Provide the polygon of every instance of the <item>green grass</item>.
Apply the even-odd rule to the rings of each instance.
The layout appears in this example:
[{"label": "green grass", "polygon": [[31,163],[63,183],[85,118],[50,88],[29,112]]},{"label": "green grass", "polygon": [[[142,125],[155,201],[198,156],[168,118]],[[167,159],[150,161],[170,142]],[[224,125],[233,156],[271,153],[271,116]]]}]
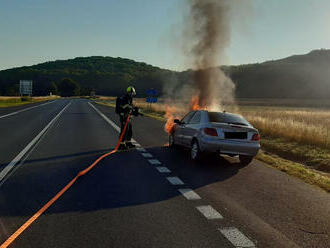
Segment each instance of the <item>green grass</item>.
[{"label": "green grass", "polygon": [[25,105],[37,102],[40,102],[54,99],[58,98],[57,96],[53,96],[51,97],[22,97],[24,98],[18,97],[0,97],[0,108],[12,107]]}]

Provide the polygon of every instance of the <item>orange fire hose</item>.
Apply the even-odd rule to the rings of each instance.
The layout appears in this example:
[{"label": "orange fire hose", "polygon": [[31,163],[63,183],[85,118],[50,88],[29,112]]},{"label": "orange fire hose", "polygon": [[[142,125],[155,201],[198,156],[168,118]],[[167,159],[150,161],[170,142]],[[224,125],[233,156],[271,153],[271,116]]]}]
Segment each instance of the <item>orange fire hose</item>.
[{"label": "orange fire hose", "polygon": [[95,161],[89,166],[85,169],[81,171],[63,188],[49,201],[31,217],[10,236],[0,247],[1,248],[6,248],[14,242],[16,238],[17,238],[36,220],[52,205],[76,182],[78,178],[84,175],[90,171],[97,164],[104,158],[112,154],[117,152],[120,144],[126,131],[129,122],[130,116],[131,115],[128,115],[123,131],[120,136],[120,137],[116,146],[112,151],[102,155]]}]

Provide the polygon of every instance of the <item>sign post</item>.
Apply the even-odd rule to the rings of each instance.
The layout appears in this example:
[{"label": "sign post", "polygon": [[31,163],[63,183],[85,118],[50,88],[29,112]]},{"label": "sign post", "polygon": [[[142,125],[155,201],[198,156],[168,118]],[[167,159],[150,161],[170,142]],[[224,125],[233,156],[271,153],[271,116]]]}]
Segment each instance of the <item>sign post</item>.
[{"label": "sign post", "polygon": [[32,94],[32,82],[34,81],[30,80],[20,80],[19,92],[21,96],[26,95],[31,96]]},{"label": "sign post", "polygon": [[158,100],[157,96],[158,94],[157,90],[156,90],[152,88],[148,90],[146,91],[148,92],[146,92],[148,96],[146,99],[146,102],[150,103],[149,104],[149,108],[151,108],[151,104],[154,103],[156,103]]}]

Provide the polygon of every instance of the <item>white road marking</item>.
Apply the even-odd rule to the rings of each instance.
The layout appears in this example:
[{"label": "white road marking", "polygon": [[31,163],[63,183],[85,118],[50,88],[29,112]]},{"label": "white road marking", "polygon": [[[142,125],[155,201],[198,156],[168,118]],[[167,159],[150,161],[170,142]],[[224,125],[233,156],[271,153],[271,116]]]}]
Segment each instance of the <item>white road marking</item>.
[{"label": "white road marking", "polygon": [[167,177],[167,179],[171,184],[176,185],[183,185],[184,183],[182,180],[177,177]]},{"label": "white road marking", "polygon": [[[88,103],[102,118],[109,124],[119,133],[120,133],[120,127],[118,126],[111,120],[107,117],[99,110],[92,104],[89,101]],[[136,140],[132,139],[132,143],[135,143],[139,145],[140,146]],[[137,149],[139,149],[138,147]]]},{"label": "white road marking", "polygon": [[152,158],[153,157],[152,154],[148,153],[142,153],[142,156],[146,158]]},{"label": "white road marking", "polygon": [[27,108],[17,111],[4,115],[0,116],[0,119],[3,118],[17,114],[31,109],[39,107],[55,102],[55,100],[53,101],[48,102],[35,106],[34,106]]},{"label": "white road marking", "polygon": [[178,189],[179,192],[188,200],[197,200],[201,199],[201,197],[191,189],[189,188],[181,188],[183,189]]},{"label": "white road marking", "polygon": [[228,228],[219,229],[220,232],[236,247],[245,247],[254,248],[255,246],[256,245],[241,232],[236,228],[234,227],[230,227]]},{"label": "white road marking", "polygon": [[50,127],[65,110],[71,103],[72,102],[70,102],[47,124],[44,128],[28,145],[11,161],[0,173],[0,183],[5,177],[14,167],[22,158],[31,148],[41,137]]},{"label": "white road marking", "polygon": [[204,205],[206,206],[201,206],[195,207],[208,219],[223,219],[223,216],[211,206],[210,205]]},{"label": "white road marking", "polygon": [[160,165],[161,163],[159,160],[155,159],[151,159],[147,160],[150,161],[148,162],[154,165]]},{"label": "white road marking", "polygon": [[[255,248],[255,244],[251,241],[242,233],[236,228],[232,227],[228,228],[219,229],[222,234],[236,247],[244,247]],[[223,219],[223,216],[210,205],[201,206],[195,207],[208,219]],[[177,190],[187,199],[190,200],[198,200],[202,198],[199,195],[191,189],[187,188],[182,188]],[[88,104],[104,119],[118,132],[120,133],[120,128],[112,121],[108,118],[93,105],[89,102]],[[132,138],[132,143],[137,146],[136,150],[143,153],[142,154],[144,157],[149,158],[153,157],[151,153],[147,153],[146,149],[142,148],[140,144],[133,139]],[[174,185],[182,185],[185,183],[177,177],[166,177],[169,182]],[[156,168],[159,172],[164,173],[168,173],[172,172],[166,167],[158,166],[154,168]],[[149,163],[157,165],[161,164],[159,160],[153,159],[148,159]]]},{"label": "white road marking", "polygon": [[156,167],[157,170],[161,173],[170,173],[171,171],[166,167]]}]

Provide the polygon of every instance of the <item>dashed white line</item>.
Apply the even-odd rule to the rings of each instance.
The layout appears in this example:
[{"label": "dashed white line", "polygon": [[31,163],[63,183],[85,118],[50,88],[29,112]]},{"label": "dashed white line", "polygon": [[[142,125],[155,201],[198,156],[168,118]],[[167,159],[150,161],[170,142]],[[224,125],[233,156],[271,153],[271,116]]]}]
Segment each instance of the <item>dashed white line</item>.
[{"label": "dashed white line", "polygon": [[[238,229],[233,227],[223,228],[218,230],[236,247],[239,248],[255,248],[254,243],[250,240],[242,233]],[[223,219],[223,216],[210,205],[203,206],[197,206],[198,211],[202,213],[207,219]],[[198,200],[202,198],[199,195],[191,189],[187,188],[182,188],[177,190],[187,199],[190,200]],[[108,118],[95,107],[90,103],[88,104],[93,108],[118,132],[120,132],[120,128],[112,121]],[[133,138],[131,142],[137,146],[136,150],[143,153],[141,154],[146,158],[153,158],[152,154],[147,153],[146,149],[142,148],[140,144],[138,144]],[[165,177],[172,185],[184,185],[183,181],[177,177]],[[159,166],[154,167],[161,173],[170,173],[171,171],[167,167]],[[155,159],[148,159],[149,163],[156,165],[161,164],[161,162]]]},{"label": "dashed white line", "polygon": [[41,137],[50,127],[56,120],[65,110],[71,103],[71,102],[65,106],[47,125],[44,128],[26,147],[7,165],[0,173],[0,183],[5,177],[14,167],[22,158],[31,148]]},{"label": "dashed white line", "polygon": [[171,171],[166,167],[156,167],[157,170],[161,173],[170,173]]},{"label": "dashed white line", "polygon": [[204,205],[206,206],[201,206],[195,207],[208,219],[223,219],[223,216],[211,206],[210,205]]},{"label": "dashed white line", "polygon": [[17,114],[31,109],[39,107],[55,102],[56,101],[49,101],[51,102],[47,102],[36,106],[34,106],[27,108],[17,111],[4,115],[0,116],[0,119],[3,118]]},{"label": "dashed white line", "polygon": [[219,229],[220,232],[236,247],[254,248],[255,246],[256,245],[241,232],[236,228],[234,227],[231,227],[227,228]]},{"label": "dashed white line", "polygon": [[181,188],[183,189],[178,189],[179,192],[188,200],[197,200],[201,199],[201,197],[191,189],[189,188]]},{"label": "dashed white line", "polygon": [[148,153],[142,153],[142,156],[146,158],[152,158],[153,157],[152,154]]},{"label": "dashed white line", "polygon": [[173,185],[183,185],[184,183],[182,180],[177,177],[167,177],[167,180]]},{"label": "dashed white line", "polygon": [[[102,118],[109,124],[119,133],[120,133],[120,129],[121,130],[119,126],[118,126],[111,120],[107,117],[99,110],[92,104],[89,101],[88,103]],[[137,144],[137,146],[140,146],[136,140],[132,139],[132,143]],[[138,147],[137,149],[139,149]]]},{"label": "dashed white line", "polygon": [[147,160],[150,161],[148,162],[154,165],[160,165],[161,163],[159,160],[155,159],[151,159]]}]

